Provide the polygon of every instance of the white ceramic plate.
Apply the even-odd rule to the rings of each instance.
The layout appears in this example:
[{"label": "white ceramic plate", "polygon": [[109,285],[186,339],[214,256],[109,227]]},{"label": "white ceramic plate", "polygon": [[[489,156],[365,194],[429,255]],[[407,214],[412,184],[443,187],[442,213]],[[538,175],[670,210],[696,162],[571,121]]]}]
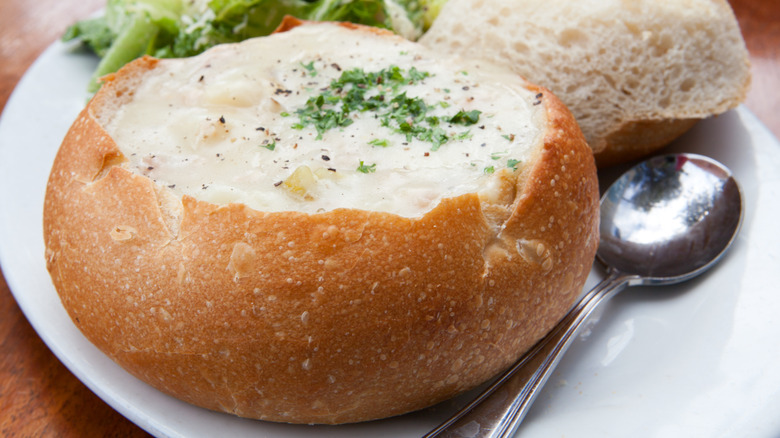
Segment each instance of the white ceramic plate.
[{"label": "white ceramic plate", "polygon": [[[700,124],[669,148],[708,155],[732,168],[745,193],[745,221],[734,247],[721,263],[703,277],[675,287],[630,289],[608,304],[569,351],[519,430],[524,437],[780,437],[780,285],[780,226],[780,143],[743,107]],[[160,393],[126,373],[95,348],[77,330],[62,307],[45,268],[42,232],[42,204],[49,170],[64,133],[88,99],[84,89],[97,60],[57,42],[44,53],[23,78],[8,103],[0,122],[0,261],[8,283],[20,307],[46,344],[77,377],[119,412],[154,435],[175,437],[252,436],[283,437],[417,437],[447,418],[460,399],[424,411],[387,420],[348,426],[294,426],[247,420],[190,406]],[[594,268],[588,287],[599,280],[601,272]],[[612,172],[601,176],[604,185],[615,177]]]}]

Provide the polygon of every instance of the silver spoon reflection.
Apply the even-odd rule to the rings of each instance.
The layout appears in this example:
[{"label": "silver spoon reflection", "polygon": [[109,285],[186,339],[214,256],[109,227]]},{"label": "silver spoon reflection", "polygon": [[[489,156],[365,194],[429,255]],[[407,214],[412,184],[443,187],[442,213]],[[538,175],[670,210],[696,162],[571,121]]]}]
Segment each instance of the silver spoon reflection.
[{"label": "silver spoon reflection", "polygon": [[600,243],[596,258],[606,267],[606,278],[584,296],[552,331],[519,361],[463,409],[424,437],[508,437],[513,435],[539,392],[585,321],[597,306],[628,286],[645,285],[669,285],[688,280],[700,274],[718,262],[732,243],[740,227],[743,214],[742,196],[738,184],[726,167],[712,159],[695,154],[677,154],[655,157],[635,166],[613,183],[601,199]]}]

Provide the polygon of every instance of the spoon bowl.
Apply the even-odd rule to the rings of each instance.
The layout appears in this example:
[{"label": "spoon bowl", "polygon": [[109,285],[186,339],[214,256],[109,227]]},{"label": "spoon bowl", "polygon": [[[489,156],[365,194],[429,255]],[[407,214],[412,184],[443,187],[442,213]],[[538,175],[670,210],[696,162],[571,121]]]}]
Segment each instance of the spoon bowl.
[{"label": "spoon bowl", "polygon": [[600,243],[597,255],[600,262],[611,269],[641,277],[639,283],[661,285],[677,283],[695,277],[718,261],[730,246],[740,227],[743,208],[739,186],[727,168],[713,159],[693,154],[676,154],[652,158],[630,169],[607,190],[601,201]]},{"label": "spoon bowl", "polygon": [[701,274],[719,261],[733,242],[740,228],[744,210],[740,188],[729,170],[715,160],[697,154],[674,154],[652,158],[632,168],[611,185],[601,199],[600,243],[596,258],[606,267],[607,276],[578,302],[553,330],[473,401],[424,437],[508,437],[513,435],[539,392],[584,323],[597,306],[627,287],[637,285],[668,285],[688,280]]}]

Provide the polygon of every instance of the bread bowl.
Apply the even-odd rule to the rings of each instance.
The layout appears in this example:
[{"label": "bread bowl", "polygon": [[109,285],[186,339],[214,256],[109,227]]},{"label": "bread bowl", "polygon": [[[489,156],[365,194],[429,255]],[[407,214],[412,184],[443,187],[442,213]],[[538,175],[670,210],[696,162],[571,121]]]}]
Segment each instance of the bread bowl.
[{"label": "bread bowl", "polygon": [[548,88],[568,106],[580,125],[600,168],[646,156],[666,145],[689,129],[699,120],[728,111],[744,101],[751,80],[748,53],[735,16],[726,0],[638,0],[632,1],[606,0],[449,0],[420,42],[438,51],[455,53],[469,57],[480,57],[504,64],[534,83]]},{"label": "bread bowl", "polygon": [[[345,24],[288,22],[284,32],[238,44],[221,46],[195,58],[164,61],[143,57],[110,76],[67,133],[52,169],[45,198],[44,221],[47,266],[66,311],[85,336],[124,369],[163,392],[205,408],[268,421],[331,424],[365,421],[421,409],[480,384],[513,362],[559,320],[577,296],[588,273],[598,239],[598,190],[593,157],[570,113],[551,93],[489,63],[445,57],[385,32]],[[307,103],[344,96],[349,89],[374,89],[381,81],[389,101],[405,92],[427,102],[429,114],[448,122],[437,143],[407,135],[408,128],[378,119],[379,109],[353,110],[350,122],[331,129],[307,122]],[[333,83],[361,70],[373,80],[336,88]],[[434,131],[433,120],[413,123]],[[387,186],[410,201],[387,195]]]}]

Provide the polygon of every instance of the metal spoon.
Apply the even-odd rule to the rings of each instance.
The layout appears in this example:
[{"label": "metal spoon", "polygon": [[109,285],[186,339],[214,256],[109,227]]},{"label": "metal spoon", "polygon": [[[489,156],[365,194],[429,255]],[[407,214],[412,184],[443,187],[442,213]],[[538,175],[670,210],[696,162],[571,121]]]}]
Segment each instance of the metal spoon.
[{"label": "metal spoon", "polygon": [[587,318],[597,306],[628,286],[645,285],[670,285],[691,279],[714,265],[722,257],[733,241],[741,225],[743,206],[739,186],[726,167],[712,159],[694,154],[676,154],[652,158],[632,168],[615,182],[601,198],[600,243],[596,258],[606,267],[607,277],[583,297],[554,329],[519,361],[479,395],[476,399],[424,437],[508,437],[514,434],[534,400]]}]

